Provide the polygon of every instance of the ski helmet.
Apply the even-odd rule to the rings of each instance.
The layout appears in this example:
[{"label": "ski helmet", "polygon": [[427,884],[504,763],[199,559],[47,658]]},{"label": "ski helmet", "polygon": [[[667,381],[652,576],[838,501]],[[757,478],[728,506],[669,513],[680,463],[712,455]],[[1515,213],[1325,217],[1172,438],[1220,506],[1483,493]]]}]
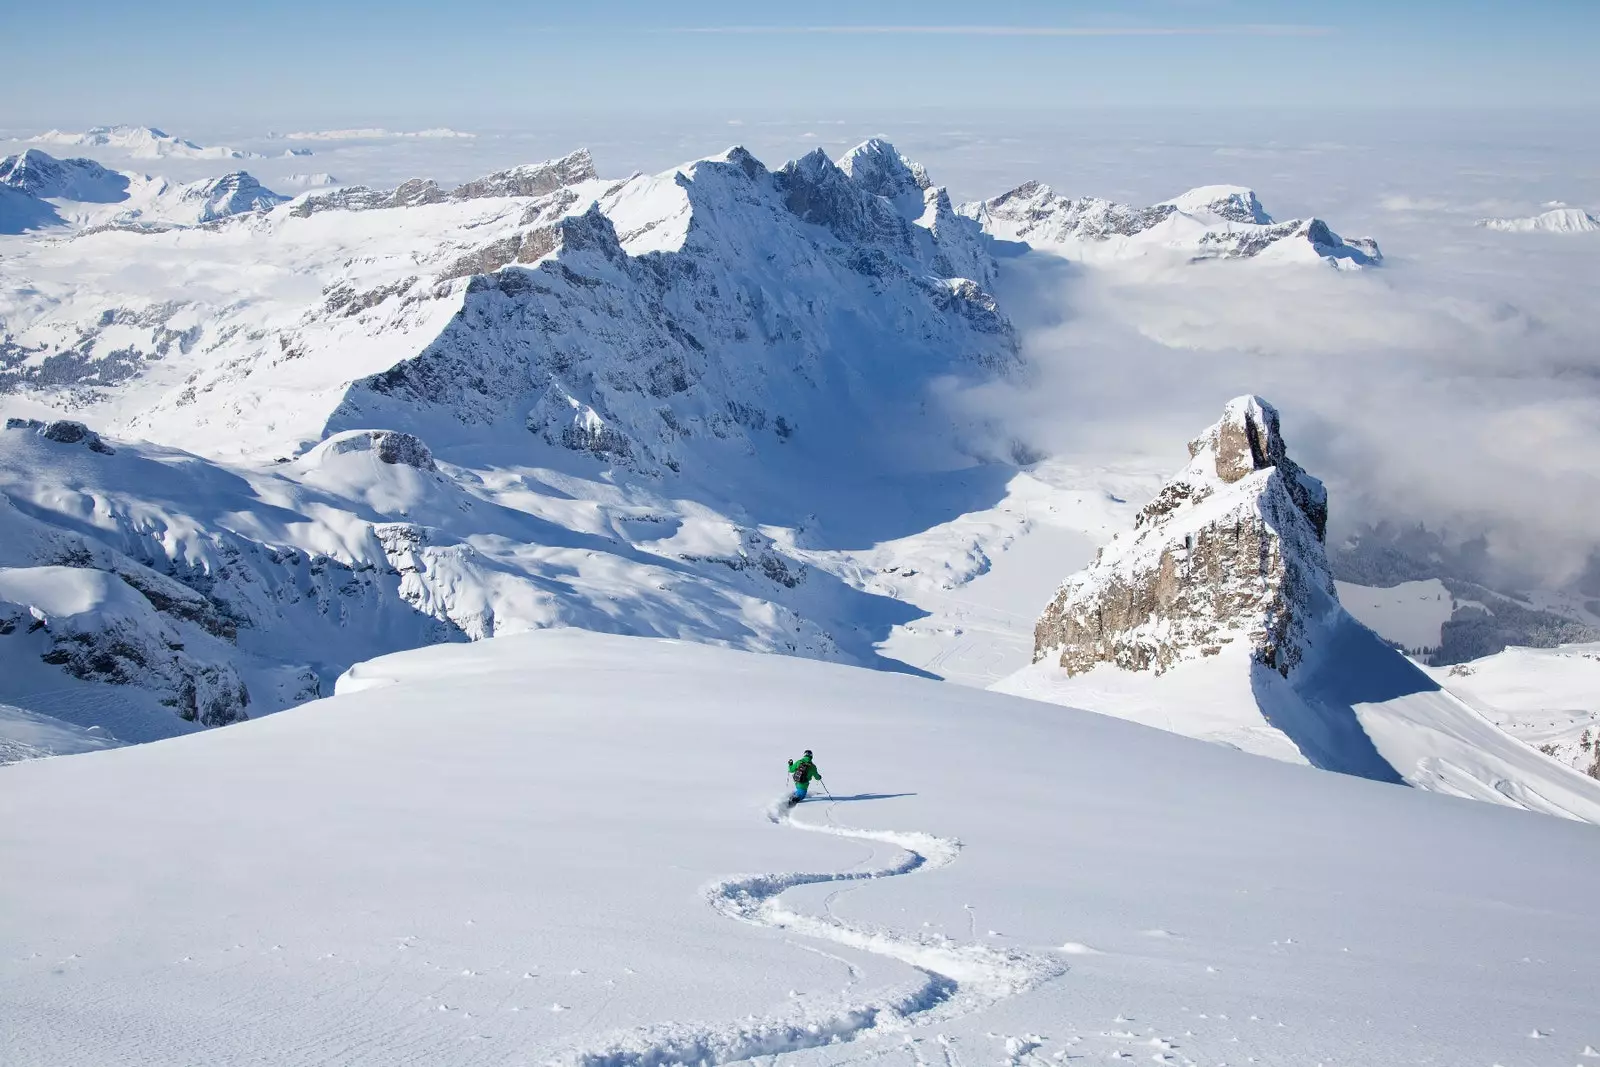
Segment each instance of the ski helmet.
[{"label": "ski helmet", "polygon": [[805,757],[809,758],[813,756],[812,750],[807,749],[804,753]]}]

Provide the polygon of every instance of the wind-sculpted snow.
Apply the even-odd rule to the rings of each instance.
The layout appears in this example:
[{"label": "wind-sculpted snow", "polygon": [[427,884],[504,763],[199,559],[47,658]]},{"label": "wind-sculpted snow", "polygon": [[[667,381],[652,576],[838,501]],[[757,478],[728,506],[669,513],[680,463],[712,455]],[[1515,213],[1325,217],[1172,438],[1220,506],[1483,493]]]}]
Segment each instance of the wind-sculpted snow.
[{"label": "wind-sculpted snow", "polygon": [[718,1065],[810,1049],[944,1021],[982,1010],[1066,973],[1066,966],[1052,957],[951,940],[948,936],[919,935],[853,926],[834,917],[797,913],[780,902],[783,892],[800,886],[873,882],[947,867],[960,856],[959,841],[923,833],[857,829],[832,823],[832,801],[823,801],[829,808],[828,823],[805,822],[771,810],[771,821],[801,830],[890,845],[905,853],[895,865],[838,872],[761,874],[731,878],[708,887],[705,896],[713,909],[733,920],[897,960],[923,975],[913,986],[878,992],[869,998],[810,1005],[788,1018],[753,1018],[717,1024],[669,1023],[615,1035],[557,1056],[554,1062],[572,1067],[663,1067],[670,1064]]},{"label": "wind-sculpted snow", "polygon": [[1318,218],[1277,222],[1266,212],[1253,190],[1232,186],[1205,186],[1147,208],[1138,208],[1095,197],[1066,198],[1040,182],[1029,182],[998,197],[961,206],[961,213],[979,221],[990,235],[1091,262],[1113,261],[1160,254],[1177,255],[1195,260],[1260,258],[1287,261],[1324,262],[1345,270],[1382,262],[1376,242],[1366,238],[1342,238]]}]

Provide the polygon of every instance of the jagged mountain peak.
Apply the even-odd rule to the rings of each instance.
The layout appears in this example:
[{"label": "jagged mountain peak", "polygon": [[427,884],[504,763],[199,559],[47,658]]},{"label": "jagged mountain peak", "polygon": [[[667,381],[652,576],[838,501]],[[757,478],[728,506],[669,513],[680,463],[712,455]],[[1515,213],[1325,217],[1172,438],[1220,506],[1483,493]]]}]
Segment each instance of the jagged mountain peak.
[{"label": "jagged mountain peak", "polygon": [[1238,638],[1248,643],[1258,661],[1285,675],[1302,657],[1307,615],[1319,612],[1335,597],[1323,547],[1328,503],[1322,484],[1289,459],[1276,409],[1257,396],[1241,396],[1227,403],[1221,418],[1189,444],[1190,462],[1139,512],[1132,535],[1116,538],[1087,570],[1068,578],[1036,627],[1035,660],[1054,655],[1069,674],[1083,673],[1101,662],[1159,673],[1185,660],[1213,655]]},{"label": "jagged mountain peak", "polygon": [[301,194],[289,211],[296,217],[305,217],[327,210],[361,211],[365,210],[415,207],[443,203],[499,198],[540,198],[569,187],[596,180],[597,175],[590,150],[581,148],[563,157],[520,165],[467,181],[447,193],[433,179],[411,178],[388,192],[358,185]]},{"label": "jagged mountain peak", "polygon": [[1256,395],[1244,395],[1229,401],[1220,420],[1188,444],[1191,461],[1190,471],[1204,477],[1213,476],[1224,485],[1231,485],[1257,471],[1275,467],[1280,472],[1297,506],[1311,523],[1321,541],[1325,538],[1327,515],[1327,495],[1321,481],[1307,474],[1288,454],[1282,433],[1279,412],[1269,403]]},{"label": "jagged mountain peak", "polygon": [[880,138],[872,138],[847,151],[838,161],[839,168],[865,190],[893,201],[908,194],[921,203],[923,192],[933,185],[924,167],[900,154],[890,142]]},{"label": "jagged mountain peak", "polygon": [[1291,460],[1276,409],[1257,396],[1241,396],[1227,403],[1221,418],[1190,443],[1190,461],[1139,513],[1133,531],[1116,538],[1089,567],[1067,579],[1036,624],[1034,664],[999,686],[1294,762],[1382,781],[1600,822],[1600,785],[1501,732],[1343,610],[1323,545],[1328,501],[1321,484]]}]

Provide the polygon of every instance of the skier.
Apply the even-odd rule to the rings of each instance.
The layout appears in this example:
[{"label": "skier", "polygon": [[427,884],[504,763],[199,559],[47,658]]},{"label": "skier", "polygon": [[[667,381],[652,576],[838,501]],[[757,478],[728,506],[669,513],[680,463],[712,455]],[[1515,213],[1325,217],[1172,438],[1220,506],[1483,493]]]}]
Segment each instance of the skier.
[{"label": "skier", "polygon": [[794,791],[788,802],[790,807],[806,799],[809,783],[814,779],[819,781],[823,779],[813,760],[813,753],[808,748],[800,759],[788,761],[788,769],[794,784]]}]

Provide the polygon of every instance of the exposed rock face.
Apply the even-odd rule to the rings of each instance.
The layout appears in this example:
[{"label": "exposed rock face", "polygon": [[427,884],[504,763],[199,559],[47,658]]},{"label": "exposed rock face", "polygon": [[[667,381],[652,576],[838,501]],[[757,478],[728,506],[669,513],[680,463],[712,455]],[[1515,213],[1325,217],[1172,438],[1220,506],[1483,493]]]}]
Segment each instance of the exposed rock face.
[{"label": "exposed rock face", "polygon": [[199,651],[189,649],[180,614],[157,607],[164,584],[158,575],[145,585],[157,595],[154,601],[124,575],[95,568],[85,560],[70,559],[68,566],[0,567],[0,637],[26,645],[40,660],[84,681],[136,686],[151,692],[183,718],[211,727],[245,719],[251,696],[231,663],[211,656],[212,642]]},{"label": "exposed rock face", "polygon": [[352,186],[306,197],[289,210],[295,217],[306,217],[327,210],[368,210],[422,206],[451,200],[460,201],[499,197],[543,197],[572,185],[596,179],[592,157],[586,148],[559,159],[522,165],[466,182],[447,194],[431,179],[412,178],[391,191],[375,190],[365,186]]},{"label": "exposed rock face", "polygon": [[89,429],[81,422],[73,420],[56,420],[47,424],[36,419],[9,418],[6,423],[6,430],[32,430],[48,441],[64,444],[82,444],[90,450],[103,455],[113,455],[116,451],[104,443],[97,433]]},{"label": "exposed rock face", "polygon": [[581,149],[557,160],[519,166],[464,183],[451,194],[451,199],[462,200],[505,196],[524,197],[544,196],[561,188],[597,178],[592,158],[587,149]]},{"label": "exposed rock face", "polygon": [[1335,597],[1324,550],[1327,508],[1325,488],[1288,457],[1276,410],[1258,397],[1244,396],[1229,402],[1220,421],[1190,443],[1191,464],[1169,482],[1138,515],[1133,533],[1114,541],[1089,568],[1067,579],[1036,625],[1034,660],[1056,657],[1069,674],[1080,674],[1103,662],[1127,669],[1162,671],[1185,659],[1214,655],[1233,640],[1248,641],[1257,660],[1286,676],[1303,655],[1309,620],[1319,605]]}]

